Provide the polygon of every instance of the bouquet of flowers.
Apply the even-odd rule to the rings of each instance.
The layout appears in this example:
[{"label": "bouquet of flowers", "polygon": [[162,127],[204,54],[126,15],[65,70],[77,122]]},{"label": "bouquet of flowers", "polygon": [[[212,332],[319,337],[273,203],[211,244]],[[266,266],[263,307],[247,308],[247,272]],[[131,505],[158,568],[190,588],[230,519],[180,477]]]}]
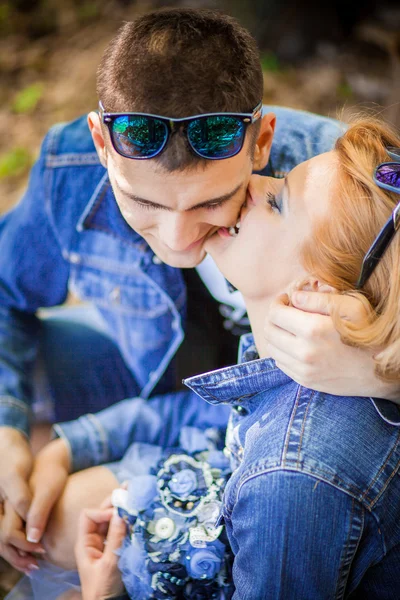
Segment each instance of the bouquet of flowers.
[{"label": "bouquet of flowers", "polygon": [[221,511],[223,490],[230,474],[229,461],[216,446],[215,429],[204,432],[186,427],[182,437],[189,441],[190,450],[183,448],[161,451],[159,447],[147,447],[146,456],[153,456],[154,460],[148,461],[148,473],[134,475],[129,481],[127,490],[117,489],[113,495],[113,504],[127,524],[127,535],[120,552],[119,566],[126,589],[130,597],[136,600],[158,599],[223,600],[230,598],[233,593],[231,571],[233,558],[223,525],[217,523]]}]

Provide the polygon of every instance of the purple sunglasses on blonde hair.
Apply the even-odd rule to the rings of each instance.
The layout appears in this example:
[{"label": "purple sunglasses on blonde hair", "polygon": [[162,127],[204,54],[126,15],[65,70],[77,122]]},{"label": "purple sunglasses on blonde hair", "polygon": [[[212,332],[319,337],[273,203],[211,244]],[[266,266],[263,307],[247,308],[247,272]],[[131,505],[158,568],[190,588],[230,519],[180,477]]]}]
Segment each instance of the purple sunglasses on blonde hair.
[{"label": "purple sunglasses on blonde hair", "polygon": [[[388,220],[379,233],[370,247],[363,260],[361,271],[356,284],[356,289],[361,289],[372,274],[400,226],[400,201],[396,206]],[[400,194],[400,148],[389,147],[386,149],[388,154],[394,161],[381,163],[376,167],[373,178],[374,182],[381,188],[395,193]]]}]

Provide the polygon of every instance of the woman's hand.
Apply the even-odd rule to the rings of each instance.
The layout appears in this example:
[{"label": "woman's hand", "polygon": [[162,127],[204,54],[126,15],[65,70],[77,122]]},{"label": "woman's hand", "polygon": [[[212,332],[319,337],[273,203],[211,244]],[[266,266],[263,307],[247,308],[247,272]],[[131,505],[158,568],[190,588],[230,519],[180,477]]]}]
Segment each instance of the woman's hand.
[{"label": "woman's hand", "polygon": [[266,319],[264,332],[268,345],[268,354],[275,360],[278,367],[299,384],[320,391],[336,395],[377,397],[390,399],[400,403],[400,383],[390,384],[381,381],[374,375],[374,364],[372,353],[361,349],[348,346],[342,343],[339,335],[334,326],[330,315],[333,305],[337,308],[341,317],[355,323],[364,317],[364,309],[360,301],[355,298],[344,295],[309,291],[295,291],[291,298],[293,306],[289,306],[288,297],[284,295],[280,297],[270,306]]},{"label": "woman's hand", "polygon": [[84,510],[81,514],[79,525],[77,543],[75,547],[75,554],[81,582],[83,600],[105,600],[122,594],[124,590],[120,573],[118,569],[118,558],[116,552],[120,547],[126,534],[126,526],[123,520],[114,513],[114,508],[102,510],[98,509]]},{"label": "woman's hand", "polygon": [[56,503],[61,496],[66,484],[70,470],[70,457],[68,448],[63,439],[57,439],[46,445],[38,454],[35,460],[31,477],[29,482],[33,498],[27,516],[26,525],[27,539],[32,542],[39,542],[45,531],[50,513]]}]

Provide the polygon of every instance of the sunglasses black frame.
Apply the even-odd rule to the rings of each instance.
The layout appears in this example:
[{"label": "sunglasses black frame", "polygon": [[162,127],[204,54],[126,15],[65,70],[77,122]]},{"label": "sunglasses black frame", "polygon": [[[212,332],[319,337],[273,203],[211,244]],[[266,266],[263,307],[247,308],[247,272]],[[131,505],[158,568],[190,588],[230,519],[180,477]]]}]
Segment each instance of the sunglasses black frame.
[{"label": "sunglasses black frame", "polygon": [[[197,155],[208,160],[222,160],[237,155],[242,149],[245,137],[247,126],[258,120],[262,115],[262,101],[257,105],[251,113],[218,112],[214,113],[205,113],[183,118],[172,118],[149,113],[134,112],[116,113],[106,112],[101,101],[99,103],[99,114],[103,123],[107,126],[113,148],[120,155],[126,158],[137,160],[145,160],[154,158],[160,154],[166,147],[172,132],[176,126],[183,127],[188,143],[192,151]],[[198,151],[192,144],[186,133],[186,125],[195,120],[204,119],[215,116],[220,117],[233,117],[239,119],[245,126],[240,146],[235,152],[227,156],[215,157],[210,157]],[[166,126],[167,133],[164,141],[160,148],[154,153],[148,156],[132,156],[122,153],[116,146],[113,135],[113,124],[116,118],[129,116],[153,118],[163,122]]]},{"label": "sunglasses black frame", "polygon": [[[364,257],[359,277],[356,284],[356,289],[361,289],[370,277],[387,249],[395,234],[400,227],[400,201],[393,211],[390,217],[377,236]],[[400,167],[400,148],[393,148],[386,148],[389,156],[395,160],[379,164],[375,169],[373,179],[375,184],[380,188],[400,194],[400,188],[381,182],[377,177],[377,173],[381,167],[386,166],[395,165]]]}]

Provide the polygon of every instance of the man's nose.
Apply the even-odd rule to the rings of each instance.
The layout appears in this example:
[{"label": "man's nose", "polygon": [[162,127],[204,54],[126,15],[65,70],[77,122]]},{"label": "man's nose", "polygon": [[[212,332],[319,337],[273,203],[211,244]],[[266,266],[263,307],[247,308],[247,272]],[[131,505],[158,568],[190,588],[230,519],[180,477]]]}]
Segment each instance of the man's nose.
[{"label": "man's nose", "polygon": [[168,246],[168,248],[176,252],[181,252],[187,250],[191,245],[199,239],[199,227],[195,220],[189,214],[175,213],[170,213],[164,220],[159,230],[161,241]]}]

